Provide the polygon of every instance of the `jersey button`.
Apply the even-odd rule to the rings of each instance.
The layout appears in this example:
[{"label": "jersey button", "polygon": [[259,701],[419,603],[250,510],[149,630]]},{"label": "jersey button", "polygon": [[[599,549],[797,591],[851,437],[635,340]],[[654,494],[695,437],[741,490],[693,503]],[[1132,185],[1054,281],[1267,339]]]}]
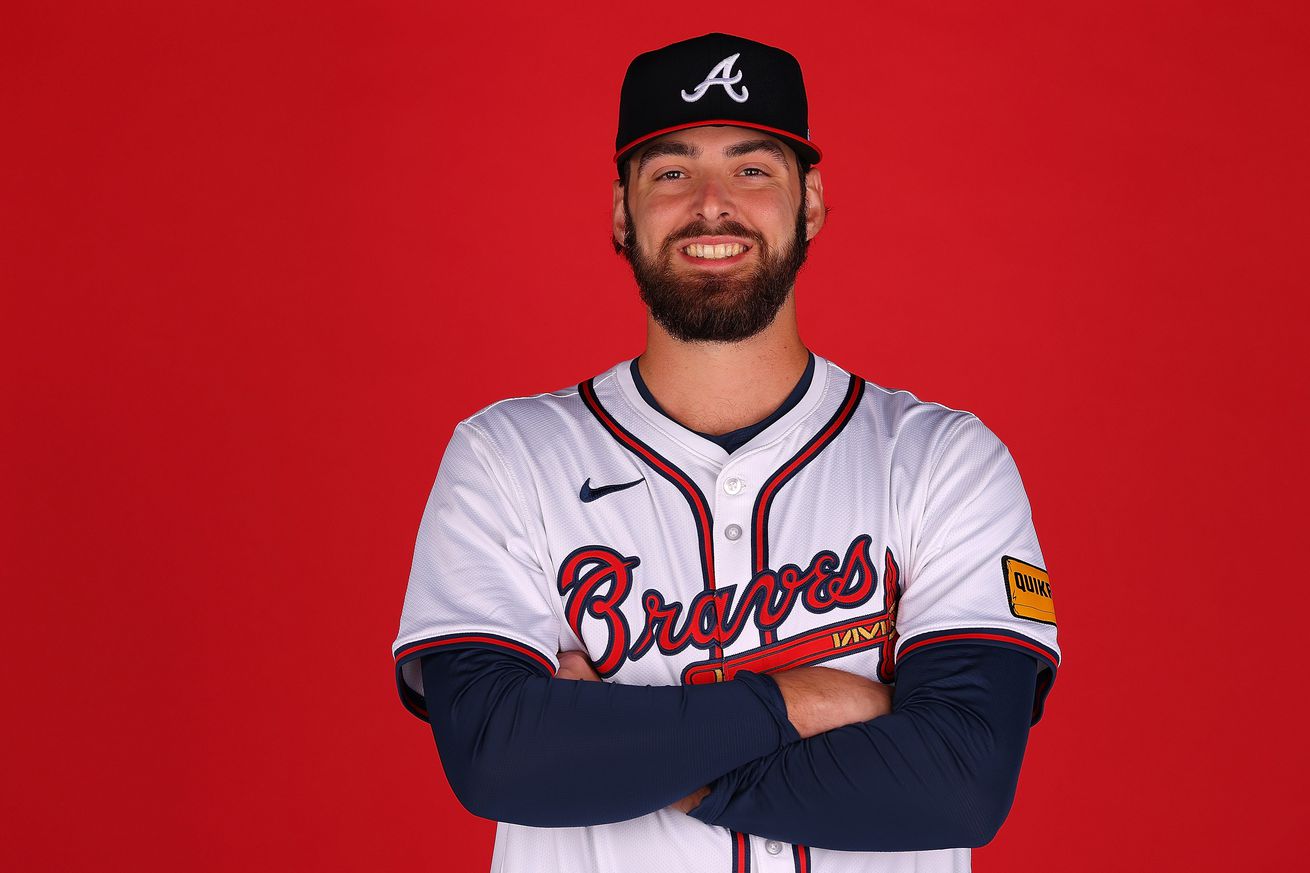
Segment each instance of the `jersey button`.
[{"label": "jersey button", "polygon": [[769,854],[778,855],[782,850],[782,845],[779,841],[773,840],[768,840],[765,845],[766,850]]},{"label": "jersey button", "polygon": [[735,477],[731,477],[724,482],[724,489],[727,494],[731,495],[735,495],[741,492],[744,486],[743,481],[739,478]]},{"label": "jersey button", "polygon": [[742,534],[742,528],[736,524],[730,524],[725,528],[724,533],[727,539],[734,541],[739,539]]}]

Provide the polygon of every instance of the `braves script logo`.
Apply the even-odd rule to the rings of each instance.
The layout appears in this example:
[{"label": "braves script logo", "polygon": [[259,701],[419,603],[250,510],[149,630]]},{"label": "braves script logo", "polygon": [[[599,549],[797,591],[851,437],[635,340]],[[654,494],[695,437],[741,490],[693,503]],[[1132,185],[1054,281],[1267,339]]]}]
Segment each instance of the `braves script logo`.
[{"label": "braves script logo", "polygon": [[747,87],[743,85],[738,93],[732,86],[741,81],[743,73],[739,71],[734,74],[732,68],[741,53],[737,53],[722,60],[712,69],[706,78],[693,89],[690,93],[685,90],[681,91],[682,99],[687,102],[696,102],[703,97],[711,86],[720,85],[735,102],[742,103],[748,99],[749,91]]},{"label": "braves script logo", "polygon": [[[609,637],[603,654],[592,659],[600,676],[611,677],[626,661],[637,661],[654,647],[668,656],[692,646],[701,649],[732,644],[750,623],[761,631],[777,629],[799,603],[810,613],[823,614],[838,608],[854,609],[868,602],[878,588],[878,573],[869,557],[870,535],[858,535],[841,559],[829,549],[816,553],[805,569],[793,564],[758,572],[739,592],[736,584],[698,593],[689,604],[666,600],[658,590],[648,589],[642,594],[643,626],[635,637],[621,608],[633,588],[633,572],[641,560],[597,544],[575,549],[560,565],[557,590],[566,597],[566,618],[580,639],[584,622],[601,622]],[[730,679],[739,668],[760,672],[814,662],[874,646],[882,646],[880,673],[889,682],[899,573],[890,548],[885,553],[883,609],[879,612],[824,627],[718,661],[696,664],[684,671],[683,681],[689,684]]]}]

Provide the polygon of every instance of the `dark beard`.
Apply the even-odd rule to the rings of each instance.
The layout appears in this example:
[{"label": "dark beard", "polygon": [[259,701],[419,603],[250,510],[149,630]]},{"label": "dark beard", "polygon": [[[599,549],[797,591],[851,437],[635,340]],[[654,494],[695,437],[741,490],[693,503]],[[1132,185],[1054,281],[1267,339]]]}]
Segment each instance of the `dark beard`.
[{"label": "dark beard", "polygon": [[[806,258],[809,242],[806,236],[804,189],[793,238],[785,248],[773,252],[761,236],[735,221],[726,221],[713,228],[703,221],[694,222],[669,235],[663,243],[657,258],[649,259],[638,251],[634,223],[624,195],[627,228],[622,253],[632,267],[641,298],[657,323],[678,341],[736,342],[755,335],[767,328],[777,316]],[[758,255],[758,265],[748,273],[732,276],[709,274],[683,276],[674,271],[671,261],[679,242],[699,236],[728,235],[750,239]]]}]

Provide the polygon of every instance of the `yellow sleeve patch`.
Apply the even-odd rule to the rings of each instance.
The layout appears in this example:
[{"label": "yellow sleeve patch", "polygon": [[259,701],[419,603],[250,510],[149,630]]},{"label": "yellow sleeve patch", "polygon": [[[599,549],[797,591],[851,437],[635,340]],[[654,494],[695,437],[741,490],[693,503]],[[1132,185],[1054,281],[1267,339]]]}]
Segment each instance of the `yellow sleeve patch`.
[{"label": "yellow sleeve patch", "polygon": [[1044,569],[1005,555],[1002,560],[1010,611],[1017,617],[1054,625],[1056,621],[1049,576]]}]

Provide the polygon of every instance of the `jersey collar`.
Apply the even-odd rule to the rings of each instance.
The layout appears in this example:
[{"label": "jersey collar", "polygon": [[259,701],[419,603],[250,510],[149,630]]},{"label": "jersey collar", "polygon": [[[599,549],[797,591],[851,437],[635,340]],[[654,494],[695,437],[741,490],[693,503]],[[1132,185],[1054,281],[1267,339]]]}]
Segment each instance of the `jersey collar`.
[{"label": "jersey collar", "polygon": [[814,413],[820,405],[831,377],[829,364],[824,358],[812,352],[814,371],[808,387],[801,398],[791,408],[730,454],[715,442],[686,427],[649,403],[642,395],[632,376],[632,359],[625,360],[611,369],[611,379],[623,401],[623,418],[633,413],[641,422],[643,431],[650,428],[682,447],[719,463],[737,459],[771,445]]}]

